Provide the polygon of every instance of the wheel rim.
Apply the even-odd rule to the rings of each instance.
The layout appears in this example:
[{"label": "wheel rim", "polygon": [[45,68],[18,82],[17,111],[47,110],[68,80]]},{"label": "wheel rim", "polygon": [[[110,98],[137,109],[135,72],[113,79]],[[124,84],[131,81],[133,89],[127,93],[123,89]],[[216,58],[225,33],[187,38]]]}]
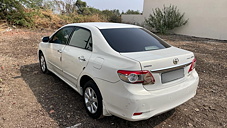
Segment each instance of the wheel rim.
[{"label": "wheel rim", "polygon": [[44,56],[41,56],[40,59],[40,63],[42,71],[45,71],[46,69],[46,64]]},{"label": "wheel rim", "polygon": [[89,88],[86,88],[84,95],[85,104],[87,108],[88,111],[93,114],[97,112],[98,107],[98,103],[97,96],[95,92],[92,88],[88,87]]}]

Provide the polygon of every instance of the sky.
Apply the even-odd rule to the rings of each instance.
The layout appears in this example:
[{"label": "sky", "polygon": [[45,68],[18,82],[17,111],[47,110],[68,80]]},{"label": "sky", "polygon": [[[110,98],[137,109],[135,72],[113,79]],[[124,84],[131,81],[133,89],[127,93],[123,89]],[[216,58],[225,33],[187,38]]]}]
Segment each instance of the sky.
[{"label": "sky", "polygon": [[136,10],[134,11],[139,10],[141,13],[143,9],[143,1],[145,0],[81,0],[85,2],[86,2],[88,6],[96,8],[101,10],[110,9],[108,10],[118,9],[125,12],[129,9],[132,10]]}]

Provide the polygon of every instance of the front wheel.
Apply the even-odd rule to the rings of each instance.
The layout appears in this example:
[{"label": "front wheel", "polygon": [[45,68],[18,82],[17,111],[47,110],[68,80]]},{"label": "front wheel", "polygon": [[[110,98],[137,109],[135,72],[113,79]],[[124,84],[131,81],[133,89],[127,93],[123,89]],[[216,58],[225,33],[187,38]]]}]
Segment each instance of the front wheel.
[{"label": "front wheel", "polygon": [[49,72],[47,68],[46,61],[44,56],[43,53],[40,53],[39,60],[41,71],[44,73],[48,73]]},{"label": "front wheel", "polygon": [[85,107],[87,112],[89,116],[95,119],[97,119],[101,117],[102,117],[102,108],[103,110],[102,101],[102,97],[100,92],[96,84],[92,81],[89,81],[85,84],[83,92],[84,102]]}]

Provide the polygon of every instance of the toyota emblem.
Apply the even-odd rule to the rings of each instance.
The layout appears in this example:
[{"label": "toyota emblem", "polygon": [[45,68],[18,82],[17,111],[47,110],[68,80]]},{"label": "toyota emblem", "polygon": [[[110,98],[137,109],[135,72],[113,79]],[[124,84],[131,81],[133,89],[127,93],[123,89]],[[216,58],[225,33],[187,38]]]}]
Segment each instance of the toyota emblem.
[{"label": "toyota emblem", "polygon": [[179,60],[178,58],[174,58],[173,60],[173,64],[176,64],[174,65],[178,64]]}]

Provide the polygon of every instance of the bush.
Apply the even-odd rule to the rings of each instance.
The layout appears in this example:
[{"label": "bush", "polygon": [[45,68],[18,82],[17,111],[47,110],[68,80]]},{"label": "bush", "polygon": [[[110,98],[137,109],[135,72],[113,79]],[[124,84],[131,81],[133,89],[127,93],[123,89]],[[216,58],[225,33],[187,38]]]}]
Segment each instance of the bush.
[{"label": "bush", "polygon": [[[36,15],[36,11],[37,12],[35,8],[39,6],[36,6],[40,4],[37,4],[43,0],[2,0],[0,3],[0,20],[6,20],[9,24],[14,25],[18,25],[26,27],[31,27],[33,24],[33,19],[30,18],[35,15]],[[33,9],[35,10],[32,10]]]},{"label": "bush", "polygon": [[2,2],[0,2],[0,20],[5,20],[8,24],[30,28],[58,28],[64,25],[69,23],[88,22],[121,22],[120,11],[118,10],[106,10],[102,11],[98,9],[91,7],[87,6],[86,2],[84,2],[80,0],[66,0],[62,1],[56,0],[51,1],[37,0],[2,0]]},{"label": "bush", "polygon": [[186,24],[188,21],[189,20],[184,20],[184,12],[182,15],[179,11],[176,6],[172,5],[168,6],[170,7],[165,7],[165,4],[164,7],[162,10],[159,8],[155,8],[155,10],[153,10],[153,14],[150,14],[149,18],[147,19],[145,19],[145,24],[154,29],[158,32],[163,33],[161,34],[166,34],[168,31]]},{"label": "bush", "polygon": [[118,23],[121,22],[121,14],[119,10],[115,9],[113,10],[103,10],[101,13],[101,15],[104,15],[108,21],[109,22],[114,22]]}]

